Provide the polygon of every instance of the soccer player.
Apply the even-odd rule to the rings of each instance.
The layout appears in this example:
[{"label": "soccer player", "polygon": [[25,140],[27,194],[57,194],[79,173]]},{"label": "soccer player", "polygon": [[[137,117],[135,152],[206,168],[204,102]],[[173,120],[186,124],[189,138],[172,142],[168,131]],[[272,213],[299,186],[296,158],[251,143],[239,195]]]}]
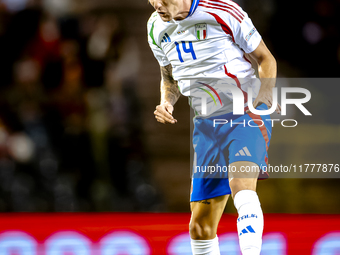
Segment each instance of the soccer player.
[{"label": "soccer player", "polygon": [[[267,151],[271,134],[271,124],[255,124],[260,117],[248,111],[249,104],[260,110],[271,108],[273,100],[272,90],[275,85],[276,73],[276,62],[247,14],[235,3],[229,0],[149,0],[156,11],[152,14],[148,22],[148,42],[160,66],[161,74],[161,101],[154,113],[158,122],[174,124],[178,121],[173,116],[174,106],[181,93],[187,95],[195,112],[193,138],[195,153],[195,166],[215,165],[226,166],[235,171],[229,171],[227,178],[220,173],[210,178],[194,169],[190,202],[192,214],[189,226],[193,254],[220,254],[217,233],[217,228],[228,199],[231,193],[238,215],[237,224],[240,247],[243,255],[253,255],[260,254],[262,241],[263,224],[263,215],[256,189],[259,172],[244,172],[244,168],[261,168],[267,164]],[[229,78],[232,85],[241,89],[244,96],[244,115],[234,115],[232,111],[232,97],[215,84],[196,83],[207,78],[223,79]],[[205,90],[221,101],[221,107],[215,109],[213,99],[207,101],[209,115],[205,116],[195,94],[196,89]],[[252,123],[252,127],[240,124],[232,126],[222,125],[215,128],[214,121],[216,119],[229,119],[237,123]],[[261,82],[259,87],[251,64],[247,56],[256,61]],[[248,87],[254,91],[252,102],[247,101]],[[277,105],[275,109],[279,114],[281,106]],[[270,118],[262,115],[262,119]]]}]

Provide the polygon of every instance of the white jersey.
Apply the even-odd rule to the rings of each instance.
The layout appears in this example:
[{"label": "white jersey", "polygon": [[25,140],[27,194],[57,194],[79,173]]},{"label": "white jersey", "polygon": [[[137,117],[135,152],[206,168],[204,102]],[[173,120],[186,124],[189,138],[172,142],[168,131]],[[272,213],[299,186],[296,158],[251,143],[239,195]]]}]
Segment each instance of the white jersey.
[{"label": "white jersey", "polygon": [[[251,53],[257,48],[261,40],[261,37],[248,16],[238,5],[230,0],[193,0],[192,4],[188,17],[180,21],[173,20],[169,22],[164,22],[156,12],[152,14],[148,22],[148,41],[155,57],[161,66],[172,65],[173,78],[178,81],[181,93],[187,96],[193,95],[190,81],[197,79],[217,78],[218,79],[231,78],[233,85],[243,89],[245,96],[248,86],[255,86],[250,80],[255,77],[250,61],[245,58],[244,53]],[[259,85],[254,91],[253,96],[257,96]],[[232,111],[230,101],[228,112]],[[223,108],[227,107],[228,103],[224,103]],[[245,108],[247,105],[247,99],[245,99]],[[241,83],[239,79],[243,79]],[[232,101],[232,97],[228,98]]]}]

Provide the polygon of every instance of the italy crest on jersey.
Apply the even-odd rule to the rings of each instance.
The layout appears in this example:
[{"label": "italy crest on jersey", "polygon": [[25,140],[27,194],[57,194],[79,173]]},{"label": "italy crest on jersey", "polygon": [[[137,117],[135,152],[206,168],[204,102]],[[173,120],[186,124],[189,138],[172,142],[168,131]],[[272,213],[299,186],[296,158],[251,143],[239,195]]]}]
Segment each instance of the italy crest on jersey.
[{"label": "italy crest on jersey", "polygon": [[198,40],[205,40],[207,37],[207,24],[205,23],[199,23],[201,24],[196,24],[195,27],[196,32],[196,36]]}]

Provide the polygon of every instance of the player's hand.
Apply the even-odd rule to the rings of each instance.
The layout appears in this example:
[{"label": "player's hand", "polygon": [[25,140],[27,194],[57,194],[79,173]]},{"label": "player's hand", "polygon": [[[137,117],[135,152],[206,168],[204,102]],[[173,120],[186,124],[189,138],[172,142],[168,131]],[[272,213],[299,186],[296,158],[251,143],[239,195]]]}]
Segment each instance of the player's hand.
[{"label": "player's hand", "polygon": [[[272,107],[273,99],[273,94],[272,89],[268,89],[262,90],[260,88],[260,91],[258,95],[255,99],[253,103],[253,107],[256,109],[257,107],[263,103],[267,105],[269,109]],[[278,103],[276,108],[275,110],[279,115],[281,112],[281,107],[279,103]],[[251,113],[250,110],[247,110],[246,113]]]},{"label": "player's hand", "polygon": [[165,124],[173,124],[177,123],[177,120],[173,118],[172,113],[174,109],[174,108],[168,101],[157,106],[155,111],[154,112],[155,118],[156,118],[158,122]]}]

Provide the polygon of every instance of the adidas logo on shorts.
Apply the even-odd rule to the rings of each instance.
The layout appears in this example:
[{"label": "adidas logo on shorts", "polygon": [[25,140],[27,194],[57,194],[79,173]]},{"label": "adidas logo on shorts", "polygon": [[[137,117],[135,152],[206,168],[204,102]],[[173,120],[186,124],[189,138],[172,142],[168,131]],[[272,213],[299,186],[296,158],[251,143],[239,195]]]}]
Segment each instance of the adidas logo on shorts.
[{"label": "adidas logo on shorts", "polygon": [[244,147],[244,148],[239,151],[239,152],[234,155],[236,156],[252,156],[247,147]]}]

